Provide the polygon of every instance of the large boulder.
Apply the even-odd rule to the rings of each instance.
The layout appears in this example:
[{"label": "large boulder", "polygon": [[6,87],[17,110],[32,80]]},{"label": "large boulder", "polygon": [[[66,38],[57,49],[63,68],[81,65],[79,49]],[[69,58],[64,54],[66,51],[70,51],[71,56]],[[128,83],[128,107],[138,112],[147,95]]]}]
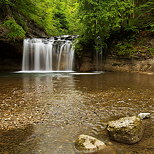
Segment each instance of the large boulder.
[{"label": "large boulder", "polygon": [[101,141],[93,137],[86,135],[80,135],[75,142],[75,146],[77,150],[83,153],[91,153],[98,152],[104,149],[106,149],[107,146]]},{"label": "large boulder", "polygon": [[111,120],[108,124],[107,128],[109,135],[111,138],[112,139],[116,141],[128,144],[132,144],[137,142],[140,141],[143,135],[143,129],[144,131],[141,119],[135,116],[131,116],[133,117],[127,117],[121,118],[118,120],[112,121]]}]

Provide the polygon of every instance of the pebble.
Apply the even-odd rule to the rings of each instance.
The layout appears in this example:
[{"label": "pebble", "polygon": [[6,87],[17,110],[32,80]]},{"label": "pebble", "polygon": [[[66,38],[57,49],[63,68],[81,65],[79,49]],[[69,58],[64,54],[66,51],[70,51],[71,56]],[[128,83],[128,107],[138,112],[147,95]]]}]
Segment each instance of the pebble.
[{"label": "pebble", "polygon": [[146,119],[150,118],[150,113],[139,113],[138,116],[142,121],[142,119]]}]

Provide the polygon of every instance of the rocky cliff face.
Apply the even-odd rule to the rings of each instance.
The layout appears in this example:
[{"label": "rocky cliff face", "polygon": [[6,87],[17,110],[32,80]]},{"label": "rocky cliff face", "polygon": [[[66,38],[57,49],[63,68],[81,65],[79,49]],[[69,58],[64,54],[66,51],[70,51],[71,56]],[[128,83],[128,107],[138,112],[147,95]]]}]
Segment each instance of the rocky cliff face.
[{"label": "rocky cliff face", "polygon": [[93,71],[97,70],[108,71],[112,71],[131,72],[139,72],[150,73],[154,73],[154,42],[153,33],[149,33],[141,32],[136,40],[136,41],[132,46],[132,50],[136,51],[135,52],[132,56],[126,55],[117,55],[115,46],[111,43],[110,45],[114,47],[109,50],[114,50],[115,52],[110,51],[110,55],[109,53],[108,55],[103,57],[102,61],[103,62],[98,64],[99,66],[98,65],[97,67],[95,54],[92,54],[92,52],[85,52],[80,60],[79,60],[77,69],[82,72]]},{"label": "rocky cliff face", "polygon": [[[6,28],[2,26],[0,26],[0,47],[1,51],[0,56],[0,71],[17,71],[21,70],[22,57],[23,47],[23,39],[18,39],[12,40],[7,38],[7,34],[9,33],[9,30]],[[29,30],[27,32],[25,37],[27,38],[31,38],[36,37],[36,38],[41,37],[47,37],[47,35],[44,31],[44,30],[39,27],[34,23],[33,22],[29,22],[28,24]]]},{"label": "rocky cliff face", "polygon": [[15,71],[20,70],[21,66],[22,56],[22,41],[16,42],[9,41],[5,40],[0,40],[0,47],[1,51],[0,56],[0,70],[3,71]]},{"label": "rocky cliff face", "polygon": [[[106,59],[104,59],[102,64],[99,65],[99,70],[97,71],[101,71],[118,72],[136,72],[151,73],[149,74],[154,73],[154,58],[141,59],[137,58],[124,58],[108,56]],[[79,62],[81,63],[79,67],[79,64],[77,70],[82,72],[95,71],[96,71],[97,67],[96,65],[96,61],[91,59],[88,55],[84,57],[83,57],[81,61]]]},{"label": "rocky cliff face", "polygon": [[154,58],[144,59],[140,60],[142,59],[137,59],[131,58],[133,59],[119,58],[109,57],[104,61],[103,70],[106,71],[112,71],[129,72],[139,72],[150,73],[154,73]]},{"label": "rocky cliff face", "polygon": [[13,7],[16,5],[7,5],[2,3],[0,7],[0,51],[1,49],[0,58],[0,71],[17,71],[21,69],[23,44],[23,40],[24,38],[41,37],[47,37],[47,34],[46,34],[44,29],[40,27],[36,23],[26,16],[19,11],[17,7]]}]

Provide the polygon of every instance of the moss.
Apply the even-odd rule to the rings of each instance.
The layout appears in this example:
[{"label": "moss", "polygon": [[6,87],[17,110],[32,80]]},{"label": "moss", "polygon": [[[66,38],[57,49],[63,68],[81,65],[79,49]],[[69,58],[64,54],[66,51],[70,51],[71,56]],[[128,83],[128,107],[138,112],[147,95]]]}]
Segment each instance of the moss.
[{"label": "moss", "polygon": [[76,143],[75,141],[75,146],[79,149],[84,149],[85,148],[84,143],[85,143],[85,139],[83,138],[79,139],[77,139]]},{"label": "moss", "polygon": [[17,22],[13,19],[15,18],[10,18],[6,20],[5,20],[3,24],[9,31],[7,35],[7,38],[11,40],[22,39],[24,38],[26,33],[20,25],[16,23]]},{"label": "moss", "polygon": [[27,22],[28,21],[24,18],[25,17],[20,14],[15,12],[13,12],[13,16],[15,20],[18,24],[22,26],[22,28],[26,31],[28,31]]},{"label": "moss", "polygon": [[143,136],[143,132],[144,128],[143,129],[142,121],[138,118],[135,116],[131,117],[127,117],[121,118],[118,120],[114,121],[110,121],[107,129],[109,133],[110,138],[116,141],[129,144],[133,144],[141,140],[142,136]]}]

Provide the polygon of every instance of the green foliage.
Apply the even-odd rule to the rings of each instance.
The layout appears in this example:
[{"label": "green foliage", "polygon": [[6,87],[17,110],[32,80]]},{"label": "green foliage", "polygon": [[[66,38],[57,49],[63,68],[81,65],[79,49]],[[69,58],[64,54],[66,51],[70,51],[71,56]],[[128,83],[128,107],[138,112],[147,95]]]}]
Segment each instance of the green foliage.
[{"label": "green foliage", "polygon": [[123,43],[118,43],[115,47],[117,48],[115,48],[118,55],[124,55],[133,56],[133,55],[136,51],[133,47],[131,43],[125,42],[121,42]]},{"label": "green foliage", "polygon": [[[78,6],[76,0],[42,0],[34,0],[36,1],[32,3],[36,6],[37,13],[35,13],[35,17],[30,17],[42,27],[44,28],[47,33],[48,34],[53,36],[58,35],[69,34],[73,34],[77,33],[74,31],[78,31],[79,28],[78,27],[79,22],[78,22],[76,14],[77,14]],[[34,14],[32,15],[34,16]],[[40,18],[37,18],[38,17]]]},{"label": "green foliage", "polygon": [[[25,34],[29,34],[30,29],[37,28],[38,27],[46,32],[50,36],[54,36],[66,34],[75,34],[80,36],[75,43],[76,51],[80,56],[83,51],[97,50],[102,51],[102,48],[108,48],[109,42],[111,39],[112,34],[116,34],[121,32],[125,34],[131,33],[131,35],[142,30],[147,30],[154,31],[154,0],[0,0],[0,16],[3,21],[1,21],[10,32],[7,37],[10,39],[15,39],[24,38]],[[119,55],[123,55],[127,53],[131,56],[135,51],[131,48],[130,42],[135,40],[135,37],[131,37],[124,41],[126,43],[120,43],[116,46]],[[100,38],[99,40],[96,38]]]},{"label": "green foliage", "polygon": [[[154,1],[152,0],[131,0],[133,1],[127,0],[122,1],[120,0],[104,0],[106,1],[100,0],[80,0],[79,3],[80,9],[79,7],[80,21],[82,23],[82,27],[80,33],[80,38],[78,42],[78,47],[79,48],[83,49],[86,44],[93,44],[93,50],[97,50],[101,48],[108,48],[106,43],[108,39],[111,39],[111,34],[116,33],[123,32],[125,36],[125,32],[130,35],[137,33],[142,29],[147,29],[151,31],[153,31],[154,19]],[[116,46],[119,55],[133,55],[134,52],[136,52],[133,48],[131,44],[132,43],[128,43],[124,42],[126,43],[120,43]],[[102,42],[101,41],[101,46],[96,45],[98,44],[97,38],[100,37]],[[130,38],[132,39],[127,42],[132,41],[136,39],[133,37]]]},{"label": "green foliage", "polygon": [[14,13],[13,12],[13,17],[17,24],[18,23],[23,29],[23,30],[27,32],[28,30],[27,23],[24,18],[24,17],[18,14]]},{"label": "green foliage", "polygon": [[0,0],[0,4],[10,5],[13,6],[13,2],[12,4],[11,0]]},{"label": "green foliage", "polygon": [[148,52],[149,51],[151,55],[154,55],[154,48],[148,48]]},{"label": "green foliage", "polygon": [[154,48],[149,48],[148,51],[150,51],[154,52]]},{"label": "green foliage", "polygon": [[7,28],[9,29],[9,34],[8,32],[7,38],[12,40],[19,39],[23,39],[25,37],[25,33],[26,33],[21,26],[17,24],[13,18],[9,18],[11,19],[5,20],[3,25]]},{"label": "green foliage", "polygon": [[0,0],[1,5],[0,8],[0,13],[2,12],[3,14],[14,18],[16,22],[17,23],[21,25],[25,31],[28,31],[28,27],[31,27],[30,23],[34,23],[40,27],[40,28],[45,30],[47,34],[52,36],[66,34],[77,34],[79,30],[78,26],[79,22],[77,18],[78,4],[77,0],[27,0]]},{"label": "green foliage", "polygon": [[[83,30],[81,33],[84,41],[87,40],[87,41],[94,40],[99,36],[101,38],[103,47],[106,47],[106,43],[105,42],[110,36],[110,35],[113,31],[117,31],[124,25],[127,20],[130,13],[132,9],[132,6],[129,0],[122,1],[118,0],[108,0],[104,1],[100,0],[84,0],[80,1],[80,7],[81,21],[83,26]],[[96,44],[95,42],[94,47]]]},{"label": "green foliage", "polygon": [[137,1],[139,0],[134,0],[134,4],[133,2],[134,7],[133,11],[130,17],[129,18],[128,23],[126,26],[125,24],[126,30],[135,30],[149,28],[151,27],[151,31],[153,29],[154,21],[154,1],[152,0],[145,0]]}]

